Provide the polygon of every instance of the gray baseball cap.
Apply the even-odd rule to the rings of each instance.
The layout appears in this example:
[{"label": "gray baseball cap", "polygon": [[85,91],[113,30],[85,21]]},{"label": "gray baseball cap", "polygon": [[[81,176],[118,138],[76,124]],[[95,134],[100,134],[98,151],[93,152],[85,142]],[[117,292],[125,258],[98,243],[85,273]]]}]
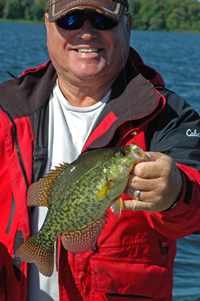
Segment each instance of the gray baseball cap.
[{"label": "gray baseball cap", "polygon": [[47,11],[49,15],[49,22],[53,22],[67,14],[72,12],[74,10],[90,9],[95,10],[99,13],[101,13],[115,20],[121,21],[123,18],[125,13],[125,9],[126,7],[128,11],[129,6],[128,4],[128,0],[85,0],[87,1],[81,0],[48,0],[47,7]]}]

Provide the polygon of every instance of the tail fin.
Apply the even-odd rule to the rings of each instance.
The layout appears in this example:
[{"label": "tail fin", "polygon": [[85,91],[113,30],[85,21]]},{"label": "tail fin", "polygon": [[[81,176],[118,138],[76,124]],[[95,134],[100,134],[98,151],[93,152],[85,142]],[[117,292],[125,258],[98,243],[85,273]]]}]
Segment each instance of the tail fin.
[{"label": "tail fin", "polygon": [[35,238],[37,234],[36,234],[30,238],[26,241],[18,248],[16,252],[16,256],[19,257],[22,261],[30,263],[35,263],[39,271],[44,275],[49,277],[51,276],[53,272],[54,260],[54,246],[53,244],[51,250],[46,249],[43,245],[38,243],[35,239]]}]

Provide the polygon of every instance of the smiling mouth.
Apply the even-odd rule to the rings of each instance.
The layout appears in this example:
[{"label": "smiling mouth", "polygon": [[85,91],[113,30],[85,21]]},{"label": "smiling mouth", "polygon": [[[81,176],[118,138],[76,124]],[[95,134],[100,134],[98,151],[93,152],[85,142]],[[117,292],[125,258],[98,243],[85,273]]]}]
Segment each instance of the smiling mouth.
[{"label": "smiling mouth", "polygon": [[77,52],[82,53],[93,53],[93,52],[97,53],[102,49],[76,49]]}]

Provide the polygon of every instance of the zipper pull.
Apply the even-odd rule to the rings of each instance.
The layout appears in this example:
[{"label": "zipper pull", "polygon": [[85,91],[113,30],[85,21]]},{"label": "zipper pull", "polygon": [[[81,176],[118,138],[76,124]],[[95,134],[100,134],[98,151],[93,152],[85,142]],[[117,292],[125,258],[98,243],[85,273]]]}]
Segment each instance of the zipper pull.
[{"label": "zipper pull", "polygon": [[135,141],[136,141],[137,131],[134,131],[130,134],[134,136]]},{"label": "zipper pull", "polygon": [[33,159],[35,162],[39,162],[40,160],[40,162],[45,160],[47,157],[46,155],[36,155],[38,156],[34,156]]}]

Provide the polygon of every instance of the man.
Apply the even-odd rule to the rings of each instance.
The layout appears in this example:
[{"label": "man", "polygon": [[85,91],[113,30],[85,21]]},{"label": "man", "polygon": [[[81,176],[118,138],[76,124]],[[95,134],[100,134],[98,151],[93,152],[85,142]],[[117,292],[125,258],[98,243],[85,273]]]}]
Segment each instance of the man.
[{"label": "man", "polygon": [[[57,0],[49,0],[45,17],[47,32],[47,44],[51,60],[38,68],[25,71],[18,79],[2,83],[0,87],[0,120],[1,184],[0,215],[1,219],[0,260],[1,280],[0,300],[26,300],[28,282],[28,300],[96,300],[172,300],[173,272],[173,264],[176,251],[176,239],[187,235],[200,233],[200,175],[200,152],[199,145],[200,121],[199,116],[183,99],[166,89],[160,75],[154,70],[144,65],[141,58],[129,45],[132,18],[128,12],[128,4],[126,0]],[[44,220],[46,212],[41,208],[28,209],[26,203],[26,195],[29,186],[60,163],[73,161],[84,151],[105,147],[112,147],[129,144],[134,141],[147,152],[147,161],[135,166],[123,195],[124,209],[119,220],[111,213],[97,243],[96,249],[82,254],[73,254],[64,250],[59,237],[56,250],[54,275],[48,278],[39,273],[35,265],[22,262],[15,255],[16,249],[31,235],[39,229]],[[187,136],[188,130],[196,134],[191,137]]]}]

